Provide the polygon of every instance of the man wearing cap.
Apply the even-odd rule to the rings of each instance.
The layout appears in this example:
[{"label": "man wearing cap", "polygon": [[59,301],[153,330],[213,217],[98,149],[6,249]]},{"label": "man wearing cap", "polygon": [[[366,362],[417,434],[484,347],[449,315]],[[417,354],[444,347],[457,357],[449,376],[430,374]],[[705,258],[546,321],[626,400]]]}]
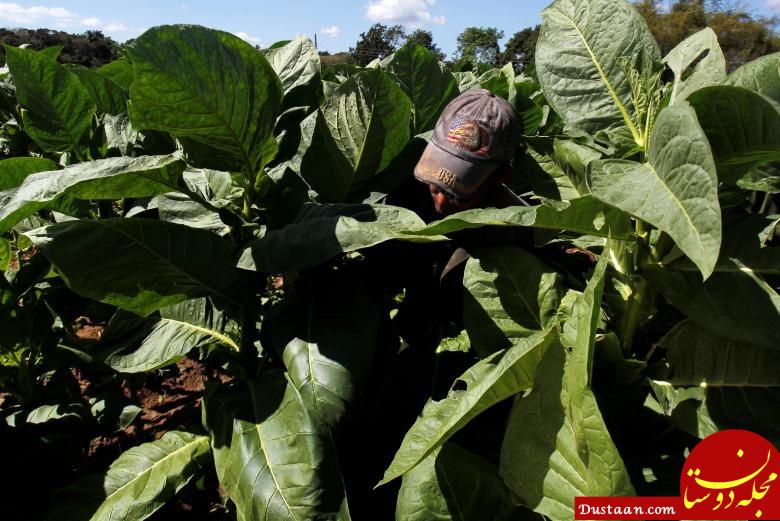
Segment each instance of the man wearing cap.
[{"label": "man wearing cap", "polygon": [[[520,136],[520,119],[509,102],[484,89],[473,89],[462,93],[447,105],[438,120],[431,137],[407,182],[387,199],[387,203],[412,209],[428,222],[471,208],[498,208],[527,204],[503,184],[512,174],[510,163],[515,154]],[[398,243],[374,248],[364,254],[372,256],[372,264],[379,266],[385,283],[405,289],[405,299],[396,321],[401,336],[411,345],[436,347],[442,334],[457,333],[462,326],[463,270],[471,252],[479,246],[505,244],[533,247],[533,236],[530,228],[514,227],[488,228],[461,231],[450,235],[451,241],[445,243],[423,244]]]},{"label": "man wearing cap", "polygon": [[524,204],[504,183],[511,174],[510,162],[514,155],[520,136],[519,118],[509,102],[485,89],[473,89],[463,93],[448,104],[437,122],[433,135],[414,171],[415,179],[428,184],[436,213],[446,215],[474,207],[502,207]]},{"label": "man wearing cap", "polygon": [[[380,352],[374,377],[383,381],[361,403],[362,411],[358,417],[371,419],[358,424],[350,433],[352,444],[371,439],[371,454],[393,454],[404,435],[417,418],[417,413],[430,396],[446,394],[450,382],[435,377],[446,357],[439,357],[435,351],[442,337],[458,335],[462,328],[463,292],[462,277],[469,252],[481,245],[510,244],[531,247],[533,243],[529,228],[502,228],[466,230],[450,235],[451,241],[436,243],[387,243],[362,251],[376,276],[370,278],[386,292],[388,287],[403,295],[402,303],[391,325],[402,341],[395,349]],[[448,104],[437,122],[431,138],[408,180],[387,199],[387,203],[415,210],[426,222],[470,208],[485,207],[502,207],[525,204],[503,184],[511,174],[510,161],[514,157],[520,134],[519,118],[508,102],[486,90],[476,89],[464,92]],[[351,475],[364,476],[365,483],[375,483],[378,476],[364,458],[355,457],[350,468]],[[378,491],[365,490],[378,503],[386,502],[390,509],[395,500],[395,491],[382,486]]]}]

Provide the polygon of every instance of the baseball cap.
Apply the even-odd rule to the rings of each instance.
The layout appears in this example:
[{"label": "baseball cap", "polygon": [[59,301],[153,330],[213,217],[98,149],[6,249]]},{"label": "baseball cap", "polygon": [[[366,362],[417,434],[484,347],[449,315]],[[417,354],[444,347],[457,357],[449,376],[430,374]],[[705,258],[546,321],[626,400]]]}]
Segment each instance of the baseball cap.
[{"label": "baseball cap", "polygon": [[485,89],[473,89],[462,93],[447,105],[438,120],[431,139],[416,166],[414,172],[415,178],[423,182],[434,184],[444,192],[460,201],[468,201],[500,165],[506,164],[512,159],[520,137],[519,117],[509,102]]}]

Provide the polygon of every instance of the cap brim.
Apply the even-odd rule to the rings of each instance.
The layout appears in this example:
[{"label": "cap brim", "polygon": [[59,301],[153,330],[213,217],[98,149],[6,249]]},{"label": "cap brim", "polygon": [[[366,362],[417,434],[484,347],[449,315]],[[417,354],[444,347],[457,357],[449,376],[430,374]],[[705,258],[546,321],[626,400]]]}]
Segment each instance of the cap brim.
[{"label": "cap brim", "polygon": [[458,157],[440,148],[435,143],[429,142],[414,170],[415,178],[423,182],[433,184],[449,195],[456,198],[460,201],[466,201],[470,199],[493,173],[498,165],[486,162],[473,162]]}]

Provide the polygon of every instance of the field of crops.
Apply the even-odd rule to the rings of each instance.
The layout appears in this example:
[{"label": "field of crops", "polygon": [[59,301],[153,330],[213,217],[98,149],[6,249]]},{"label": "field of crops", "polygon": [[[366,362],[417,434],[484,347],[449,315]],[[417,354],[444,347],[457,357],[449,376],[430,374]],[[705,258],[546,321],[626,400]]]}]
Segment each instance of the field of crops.
[{"label": "field of crops", "polygon": [[[693,35],[664,57],[635,7],[622,0],[557,0],[545,10],[536,56],[537,80],[506,67],[485,72],[450,72],[424,47],[408,45],[365,68],[345,64],[322,69],[314,44],[303,36],[260,51],[232,34],[197,26],[162,26],[149,29],[126,48],[124,57],[96,70],[57,63],[58,47],[38,51],[8,46],[0,90],[0,433],[10,457],[2,472],[15,483],[2,492],[18,499],[36,490],[38,501],[2,500],[2,519],[450,520],[573,519],[574,496],[678,495],[682,461],[700,439],[721,429],[746,428],[780,444],[780,211],[780,54],[766,56],[729,73],[715,33],[708,29]],[[418,214],[405,195],[423,187],[411,173],[445,104],[471,87],[487,89],[512,102],[524,125],[509,185],[532,205],[473,209],[440,218]],[[460,273],[430,281],[437,260],[462,245],[471,256]],[[533,248],[498,239],[524,230],[533,236]]]}]

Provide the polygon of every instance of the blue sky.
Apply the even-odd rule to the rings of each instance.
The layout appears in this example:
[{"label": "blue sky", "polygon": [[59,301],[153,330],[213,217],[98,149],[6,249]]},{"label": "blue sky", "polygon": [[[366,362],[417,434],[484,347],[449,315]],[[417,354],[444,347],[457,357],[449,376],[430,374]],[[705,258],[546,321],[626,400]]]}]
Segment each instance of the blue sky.
[{"label": "blue sky", "polygon": [[[411,28],[421,27],[432,31],[436,43],[450,56],[455,50],[457,35],[467,26],[492,26],[504,31],[506,40],[516,31],[539,22],[539,13],[551,0],[333,0],[329,1],[299,0],[252,1],[244,0],[132,0],[123,2],[75,0],[71,1],[19,0],[15,2],[0,2],[0,27],[57,28],[71,32],[81,32],[88,29],[98,29],[120,41],[135,37],[150,26],[174,23],[193,23],[229,31],[262,46],[303,33],[311,37],[317,32],[320,49],[335,52],[348,49],[372,23],[401,24]],[[780,0],[749,0],[742,3],[756,15],[780,15]]]}]

